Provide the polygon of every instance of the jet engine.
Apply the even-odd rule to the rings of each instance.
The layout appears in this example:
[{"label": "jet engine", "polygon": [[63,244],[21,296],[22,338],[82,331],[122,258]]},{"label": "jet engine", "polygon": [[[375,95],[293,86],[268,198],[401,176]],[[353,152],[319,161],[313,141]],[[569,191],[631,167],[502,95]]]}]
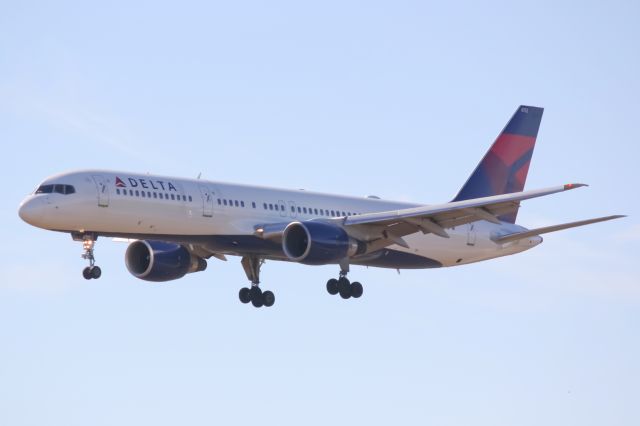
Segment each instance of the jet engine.
[{"label": "jet engine", "polygon": [[125,258],[126,266],[130,273],[136,277],[143,280],[157,282],[163,282],[178,279],[189,273],[201,271],[205,270],[207,266],[206,260],[191,254],[184,246],[174,243],[159,241],[138,240],[130,244],[126,251]]},{"label": "jet engine", "polygon": [[320,265],[338,262],[344,258],[364,253],[366,246],[349,236],[343,228],[329,223],[310,221],[305,222],[291,222],[284,230],[282,238],[283,251],[290,260],[311,265]]}]

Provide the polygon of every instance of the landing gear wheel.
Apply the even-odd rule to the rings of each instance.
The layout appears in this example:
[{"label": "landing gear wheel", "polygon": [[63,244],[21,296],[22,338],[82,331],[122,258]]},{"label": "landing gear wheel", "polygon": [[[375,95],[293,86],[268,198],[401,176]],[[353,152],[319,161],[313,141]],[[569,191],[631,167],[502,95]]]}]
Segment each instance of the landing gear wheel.
[{"label": "landing gear wheel", "polygon": [[100,267],[96,266],[89,267],[91,278],[96,279],[100,278],[101,276],[101,271]]},{"label": "landing gear wheel", "polygon": [[273,292],[269,291],[264,291],[266,292],[262,293],[262,297],[263,303],[265,307],[272,307],[275,302],[275,296]]},{"label": "landing gear wheel", "polygon": [[357,282],[353,282],[351,285],[351,297],[356,298],[358,298],[362,296],[363,292],[363,287],[361,283]]},{"label": "landing gear wheel", "polygon": [[342,269],[338,279],[329,279],[326,285],[327,291],[332,295],[340,294],[341,298],[345,299],[354,298],[360,298],[363,294],[363,285],[359,282],[355,282],[351,283],[347,277],[346,277],[348,270]]},{"label": "landing gear wheel", "polygon": [[344,299],[348,299],[350,298],[352,294],[351,290],[351,286],[347,286],[340,288],[339,292],[340,296]]},{"label": "landing gear wheel", "polygon": [[252,305],[255,307],[262,307],[264,303],[263,302],[263,294],[261,289],[257,286],[253,286],[250,291],[251,301]]},{"label": "landing gear wheel", "polygon": [[251,299],[250,289],[246,287],[240,289],[239,294],[239,298],[242,303],[245,304],[250,303]]},{"label": "landing gear wheel", "polygon": [[85,267],[83,270],[82,274],[83,276],[86,280],[90,280],[92,277],[91,268],[89,267]]},{"label": "landing gear wheel", "polygon": [[339,291],[348,290],[350,286],[350,281],[345,277],[343,276],[338,279],[337,286]]},{"label": "landing gear wheel", "polygon": [[338,280],[332,278],[328,280],[326,285],[327,291],[330,295],[334,295],[338,294]]}]

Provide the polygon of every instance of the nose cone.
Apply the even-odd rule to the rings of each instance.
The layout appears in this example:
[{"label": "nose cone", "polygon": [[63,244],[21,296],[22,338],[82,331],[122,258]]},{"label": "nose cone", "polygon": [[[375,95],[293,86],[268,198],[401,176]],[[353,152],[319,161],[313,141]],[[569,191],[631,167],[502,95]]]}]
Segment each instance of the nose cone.
[{"label": "nose cone", "polygon": [[39,226],[43,213],[42,204],[41,206],[40,200],[30,197],[23,201],[20,206],[18,212],[21,219],[26,222],[34,226]]}]

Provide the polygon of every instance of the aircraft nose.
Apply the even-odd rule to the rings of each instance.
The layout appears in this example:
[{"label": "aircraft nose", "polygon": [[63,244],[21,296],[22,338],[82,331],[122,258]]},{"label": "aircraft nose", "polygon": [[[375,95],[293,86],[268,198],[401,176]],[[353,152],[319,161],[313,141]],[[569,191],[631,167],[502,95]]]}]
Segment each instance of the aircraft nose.
[{"label": "aircraft nose", "polygon": [[43,213],[39,200],[32,198],[28,198],[20,205],[18,213],[21,219],[27,223],[28,223],[37,227]]}]

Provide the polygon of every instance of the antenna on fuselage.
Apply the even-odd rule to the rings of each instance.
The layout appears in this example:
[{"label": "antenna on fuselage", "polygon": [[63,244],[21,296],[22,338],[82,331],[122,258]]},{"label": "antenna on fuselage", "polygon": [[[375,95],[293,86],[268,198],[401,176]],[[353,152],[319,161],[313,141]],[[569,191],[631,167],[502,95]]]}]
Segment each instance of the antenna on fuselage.
[{"label": "antenna on fuselage", "polygon": [[200,180],[202,173],[203,172],[200,172],[197,177],[198,180]]}]

